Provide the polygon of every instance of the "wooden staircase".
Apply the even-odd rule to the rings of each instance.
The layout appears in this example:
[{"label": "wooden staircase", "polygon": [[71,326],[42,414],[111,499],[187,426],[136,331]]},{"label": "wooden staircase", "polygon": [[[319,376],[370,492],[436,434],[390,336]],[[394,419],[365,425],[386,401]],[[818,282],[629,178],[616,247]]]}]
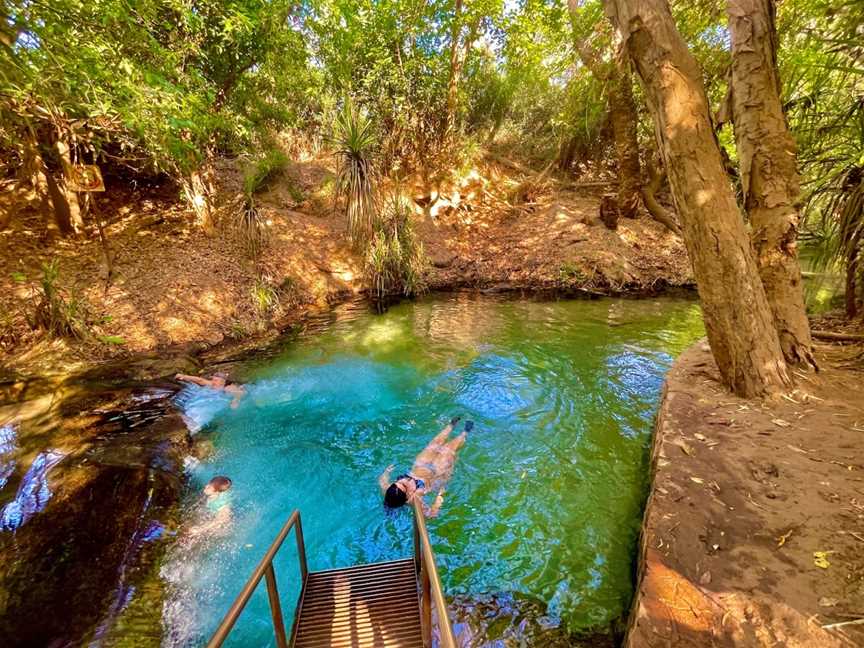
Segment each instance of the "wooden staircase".
[{"label": "wooden staircase", "polygon": [[297,611],[292,644],[296,648],[364,648],[376,646],[391,646],[395,648],[423,648],[420,599],[415,563],[411,558],[397,561],[356,566],[350,568],[310,573],[304,595]]},{"label": "wooden staircase", "polygon": [[[456,648],[443,593],[426,527],[421,503],[414,501],[414,557],[394,561],[359,565],[345,568],[313,572],[308,572],[299,510],[293,512],[229,610],[208,644],[208,648],[220,648],[263,577],[266,581],[277,648],[432,648],[432,604],[437,612],[439,648]],[[273,564],[274,558],[291,529],[295,530],[303,588],[296,606],[290,643],[286,635]]]}]

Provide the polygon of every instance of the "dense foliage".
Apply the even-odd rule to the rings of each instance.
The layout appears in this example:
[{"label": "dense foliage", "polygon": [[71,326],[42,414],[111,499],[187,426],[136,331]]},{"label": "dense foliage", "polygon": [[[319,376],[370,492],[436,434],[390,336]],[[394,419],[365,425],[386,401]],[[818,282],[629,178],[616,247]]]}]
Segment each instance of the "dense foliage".
[{"label": "dense foliage", "polygon": [[[375,170],[383,177],[420,172],[425,179],[460,160],[465,149],[495,143],[544,164],[557,159],[560,170],[580,172],[612,160],[606,80],[591,74],[578,55],[578,43],[588,41],[602,60],[612,59],[614,43],[599,0],[577,0],[578,18],[571,20],[564,0],[145,0],[133,3],[117,0],[4,0],[0,14],[0,175],[30,183],[44,194],[56,196],[65,163],[99,162],[108,175],[125,178],[161,172],[181,183],[198,181],[184,194],[193,202],[206,191],[206,178],[194,175],[215,156],[245,153],[262,156],[281,136],[327,142],[348,98],[368,125]],[[778,5],[779,64],[788,119],[799,146],[810,239],[819,242],[825,259],[847,261],[859,242],[860,212],[846,198],[859,191],[864,143],[864,92],[860,1],[786,0]],[[678,26],[701,65],[712,106],[719,108],[726,93],[730,56],[725,4],[716,0],[672,3]],[[636,89],[640,148],[645,159],[654,151],[653,128]],[[736,156],[729,126],[717,132],[733,163]]]}]

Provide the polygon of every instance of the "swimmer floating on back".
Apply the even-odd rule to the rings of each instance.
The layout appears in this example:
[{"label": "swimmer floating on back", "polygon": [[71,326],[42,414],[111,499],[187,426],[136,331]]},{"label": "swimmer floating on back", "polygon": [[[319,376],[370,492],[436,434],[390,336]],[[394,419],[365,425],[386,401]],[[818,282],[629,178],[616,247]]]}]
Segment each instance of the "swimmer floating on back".
[{"label": "swimmer floating on back", "polygon": [[[391,463],[379,478],[379,485],[384,496],[384,504],[389,508],[397,508],[419,497],[426,515],[433,518],[437,515],[443,502],[446,484],[452,476],[457,452],[464,444],[467,434],[473,427],[473,421],[467,421],[463,432],[456,437],[448,440],[449,436],[460,419],[457,415],[433,439],[416,458],[410,472],[399,476],[392,483],[389,476],[395,467]],[[431,507],[426,507],[422,500],[424,495],[435,490],[439,491]]]},{"label": "swimmer floating on back", "polygon": [[230,404],[231,409],[236,409],[239,405],[240,400],[246,395],[246,390],[242,385],[229,381],[227,374],[219,372],[212,375],[210,379],[189,375],[179,373],[175,375],[175,379],[180,381],[187,382],[201,386],[230,394],[233,398]]}]

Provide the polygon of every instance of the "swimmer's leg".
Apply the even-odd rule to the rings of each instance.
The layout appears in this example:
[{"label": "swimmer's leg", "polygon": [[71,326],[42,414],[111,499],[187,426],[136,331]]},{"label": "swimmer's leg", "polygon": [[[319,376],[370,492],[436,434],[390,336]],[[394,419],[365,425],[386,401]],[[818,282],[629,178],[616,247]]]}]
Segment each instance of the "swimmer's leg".
[{"label": "swimmer's leg", "polygon": [[474,425],[472,421],[467,421],[463,432],[455,438],[446,443],[444,447],[449,449],[455,454],[464,444],[467,437],[467,433],[472,430]]},{"label": "swimmer's leg", "polygon": [[462,433],[444,445],[444,448],[448,449],[455,454],[464,444],[466,439],[467,433],[463,431]]},{"label": "swimmer's leg", "polygon": [[430,447],[434,445],[444,445],[455,426],[459,421],[461,417],[456,416],[431,440],[427,447]]}]

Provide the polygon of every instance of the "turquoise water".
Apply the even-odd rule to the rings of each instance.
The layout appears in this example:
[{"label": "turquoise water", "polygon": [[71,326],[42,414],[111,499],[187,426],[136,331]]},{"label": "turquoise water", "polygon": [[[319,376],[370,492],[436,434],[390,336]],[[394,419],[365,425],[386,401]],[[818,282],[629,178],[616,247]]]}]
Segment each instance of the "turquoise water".
[{"label": "turquoise water", "polygon": [[[239,375],[249,390],[237,409],[227,408],[227,400],[200,389],[181,395],[186,412],[203,426],[197,437],[213,443],[212,454],[189,468],[196,490],[216,473],[232,477],[232,521],[224,532],[188,548],[178,545],[162,570],[170,591],[163,618],[168,645],[200,644],[210,635],[292,509],[301,509],[310,570],[405,557],[412,549],[410,511],[386,514],[375,479],[390,462],[407,472],[415,456],[452,415],[458,414],[477,423],[459,457],[442,512],[428,524],[447,593],[520,592],[547,603],[550,616],[574,631],[605,626],[623,614],[631,596],[634,549],[645,492],[650,432],[663,377],[674,356],[704,334],[697,304],[685,299],[565,301],[507,301],[458,295],[401,303],[382,315],[353,311],[316,334],[301,336],[274,355],[243,365]],[[274,645],[265,589],[261,586],[235,628],[230,646]],[[288,624],[299,591],[293,535],[275,562]],[[190,494],[190,518],[202,505]]]}]

